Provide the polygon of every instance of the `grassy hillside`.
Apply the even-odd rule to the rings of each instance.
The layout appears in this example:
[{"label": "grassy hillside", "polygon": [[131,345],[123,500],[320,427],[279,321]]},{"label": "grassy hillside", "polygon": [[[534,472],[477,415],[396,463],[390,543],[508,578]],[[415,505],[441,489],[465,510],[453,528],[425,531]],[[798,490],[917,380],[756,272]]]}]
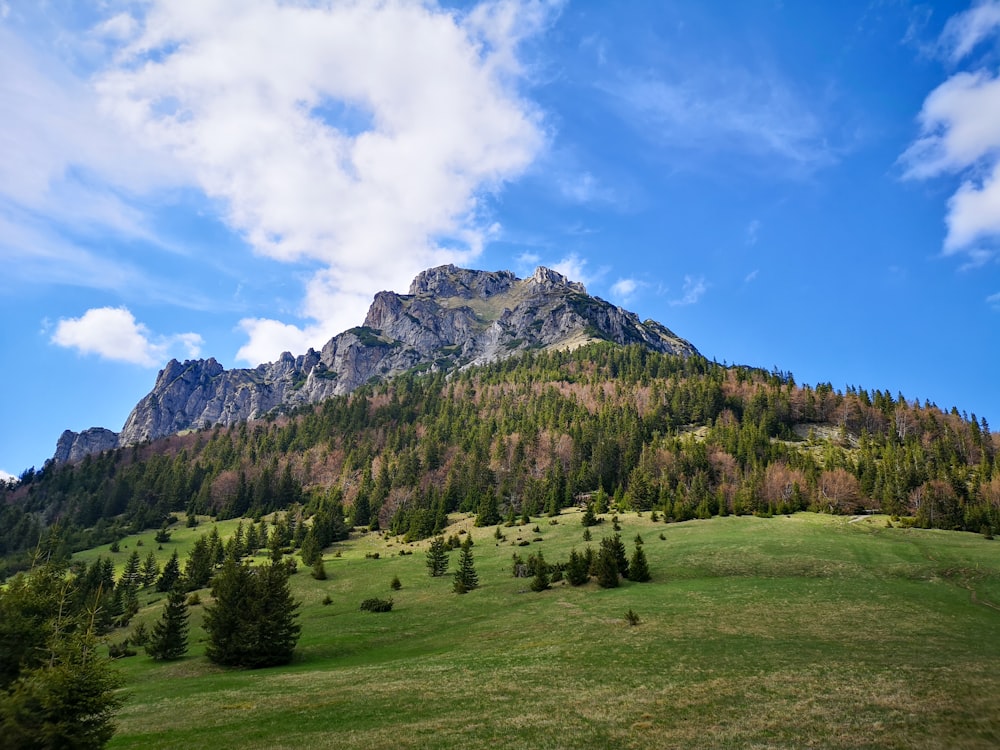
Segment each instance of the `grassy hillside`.
[{"label": "grassy hillside", "polygon": [[[505,541],[494,539],[495,527],[472,529],[471,518],[456,515],[447,533],[470,530],[481,588],[460,597],[451,592],[451,578],[429,578],[424,558],[427,541],[402,545],[397,538],[368,534],[326,550],[327,581],[315,581],[304,568],[291,581],[301,607],[302,636],[292,665],[257,671],[222,670],[205,659],[200,606],[192,609],[192,649],[183,661],[162,665],[141,654],[117,663],[127,677],[129,697],[110,748],[590,748],[623,747],[882,748],[992,748],[1000,744],[1000,544],[972,534],[887,527],[886,517],[849,518],[807,514],[771,518],[731,517],[666,524],[633,514],[621,514],[622,534],[631,555],[635,534],[642,536],[654,581],[608,589],[559,583],[539,594],[511,575],[511,555],[543,551],[547,562],[565,561],[571,548],[584,549],[579,512],[565,509],[553,526],[546,517],[525,526],[501,527]],[[389,614],[359,612],[363,598],[392,595],[396,606]],[[154,621],[164,601],[146,605],[137,620]],[[190,542],[181,528],[158,555]],[[613,530],[608,520],[593,529],[594,546]],[[623,616],[631,608],[642,621],[631,627]],[[402,590],[390,591],[392,576],[400,577]]]}]

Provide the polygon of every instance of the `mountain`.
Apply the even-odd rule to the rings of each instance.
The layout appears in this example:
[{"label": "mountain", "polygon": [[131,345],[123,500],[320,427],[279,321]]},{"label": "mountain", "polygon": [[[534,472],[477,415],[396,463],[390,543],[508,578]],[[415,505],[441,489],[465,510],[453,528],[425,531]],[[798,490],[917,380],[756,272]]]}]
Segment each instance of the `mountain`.
[{"label": "mountain", "polygon": [[58,440],[55,463],[74,461],[92,453],[140,443],[188,430],[217,425],[227,426],[278,410],[319,402],[332,396],[347,394],[363,384],[413,370],[450,371],[506,358],[525,350],[572,349],[596,341],[638,344],[657,352],[689,356],[698,353],[693,346],[656,321],[640,321],[635,314],[588,294],[584,286],[542,266],[524,280],[507,271],[490,272],[464,269],[449,265],[425,270],[414,279],[406,296],[386,291],[377,293],[362,325],[335,336],[318,352],[312,349],[298,357],[286,352],[276,361],[250,369],[225,369],[213,358],[180,362],[173,360],[159,373],[153,390],[136,405],[119,434],[100,427],[77,433],[66,430]]}]

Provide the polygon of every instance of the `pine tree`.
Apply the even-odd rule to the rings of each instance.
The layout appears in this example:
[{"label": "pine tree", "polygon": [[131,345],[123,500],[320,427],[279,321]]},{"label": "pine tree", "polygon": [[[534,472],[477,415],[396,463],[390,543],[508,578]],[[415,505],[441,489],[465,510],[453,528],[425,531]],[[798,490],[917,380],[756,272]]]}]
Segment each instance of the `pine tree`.
[{"label": "pine tree", "polygon": [[155,583],[160,573],[160,568],[157,562],[155,552],[151,549],[145,558],[140,571],[140,577],[144,587],[149,587]]},{"label": "pine tree", "polygon": [[180,568],[177,551],[174,550],[173,554],[164,567],[156,584],[156,590],[159,592],[168,592],[173,588],[180,576]]},{"label": "pine tree", "polygon": [[187,652],[188,644],[188,623],[189,613],[185,598],[185,593],[181,587],[177,586],[170,593],[165,607],[160,619],[154,625],[150,634],[146,649],[147,654],[155,660],[175,660],[180,658]]},{"label": "pine tree", "polygon": [[535,566],[535,575],[530,586],[533,591],[538,592],[544,591],[550,587],[550,578],[547,564],[544,560],[542,553],[540,551],[536,557]]},{"label": "pine tree", "polygon": [[281,665],[291,661],[301,628],[296,622],[298,605],[294,600],[290,591],[288,565],[273,560],[268,564],[257,568],[253,577],[257,591],[257,600],[254,612],[254,649],[252,655],[243,665],[253,668]]},{"label": "pine tree", "polygon": [[192,590],[203,588],[209,584],[214,570],[214,562],[209,540],[204,534],[197,539],[192,547],[185,564],[184,575],[187,580],[187,586]]},{"label": "pine tree", "polygon": [[581,522],[584,527],[590,527],[599,524],[600,522],[595,513],[593,503],[588,503],[581,518]]},{"label": "pine tree", "polygon": [[455,593],[463,594],[478,587],[478,576],[475,569],[472,548],[472,542],[471,535],[467,535],[462,543],[459,561],[459,567],[454,576],[454,580],[453,589]]},{"label": "pine tree", "polygon": [[590,577],[589,570],[589,565],[586,556],[579,554],[574,547],[571,551],[566,569],[566,577],[570,584],[574,586],[579,586],[588,582]]},{"label": "pine tree", "polygon": [[213,581],[214,605],[206,609],[204,623],[210,639],[205,653],[213,662],[227,666],[262,667],[284,664],[291,660],[301,629],[295,621],[299,604],[292,599],[288,578],[288,566],[280,560],[280,554],[267,564],[252,570],[247,563],[229,557]]},{"label": "pine tree", "polygon": [[647,560],[642,545],[637,545],[630,562],[628,576],[630,580],[637,582],[648,582],[651,578]]},{"label": "pine tree", "polygon": [[599,585],[603,588],[611,588],[619,586],[619,571],[615,547],[611,538],[604,538],[601,543],[595,562],[595,575]]},{"label": "pine tree", "polygon": [[427,552],[427,566],[431,576],[436,577],[443,576],[447,571],[449,560],[448,547],[442,535],[432,540]]}]

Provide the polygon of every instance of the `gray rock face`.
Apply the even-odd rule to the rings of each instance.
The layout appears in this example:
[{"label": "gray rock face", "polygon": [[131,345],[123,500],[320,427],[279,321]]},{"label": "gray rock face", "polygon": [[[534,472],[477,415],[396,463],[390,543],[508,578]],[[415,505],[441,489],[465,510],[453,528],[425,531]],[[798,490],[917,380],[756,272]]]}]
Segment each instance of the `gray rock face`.
[{"label": "gray rock face", "polygon": [[249,369],[225,370],[215,359],[170,362],[159,374],[153,390],[136,405],[113,445],[107,435],[88,437],[60,438],[55,461],[74,460],[94,450],[130,445],[191,429],[234,423],[263,416],[272,410],[312,403],[349,392],[374,379],[384,379],[417,367],[434,371],[457,369],[504,358],[528,349],[573,348],[598,340],[641,344],[653,350],[687,356],[697,353],[693,346],[656,322],[641,322],[635,315],[587,293],[584,287],[547,268],[538,268],[531,277],[521,280],[508,271],[488,272],[463,269],[448,265],[423,271],[411,284],[408,295],[380,291],[375,297],[363,325],[335,336],[318,353],[312,349],[297,358],[286,352],[277,361]]},{"label": "gray rock face", "polygon": [[118,434],[106,428],[95,427],[83,431],[79,433],[69,430],[63,432],[57,442],[56,452],[53,458],[55,462],[60,463],[79,460],[88,454],[101,452],[119,447]]}]

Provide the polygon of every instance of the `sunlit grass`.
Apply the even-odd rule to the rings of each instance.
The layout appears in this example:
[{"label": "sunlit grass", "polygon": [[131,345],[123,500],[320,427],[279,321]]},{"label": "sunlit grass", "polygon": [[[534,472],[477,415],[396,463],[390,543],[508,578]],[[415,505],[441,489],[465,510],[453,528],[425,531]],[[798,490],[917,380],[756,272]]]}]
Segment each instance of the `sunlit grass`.
[{"label": "sunlit grass", "polygon": [[[314,581],[304,567],[292,579],[294,593],[302,602],[297,660],[286,667],[256,671],[220,670],[205,660],[200,606],[192,609],[192,649],[187,659],[160,666],[142,655],[118,662],[129,681],[129,695],[112,748],[594,748],[617,747],[794,748],[984,748],[1000,746],[1000,611],[988,605],[1000,605],[1000,544],[969,534],[888,528],[883,516],[858,521],[803,513],[789,518],[727,518],[668,525],[630,514],[621,516],[622,537],[631,553],[634,535],[641,533],[654,581],[602,591],[594,582],[577,589],[561,583],[539,594],[511,575],[511,555],[543,550],[547,562],[565,561],[571,548],[584,549],[578,512],[566,511],[553,526],[544,517],[525,527],[501,528],[505,541],[463,519],[447,533],[470,528],[481,588],[461,597],[451,592],[451,577],[430,578],[424,564],[425,542],[411,545],[370,533],[326,551],[327,581]],[[392,596],[396,607],[383,615],[358,611],[363,598]],[[593,529],[594,545],[613,530],[608,520]],[[210,527],[205,525],[176,535],[179,546]],[[144,608],[139,619],[154,619],[162,602]],[[634,628],[624,618],[630,608],[641,618]],[[400,577],[402,590],[390,591],[392,576]]]}]

